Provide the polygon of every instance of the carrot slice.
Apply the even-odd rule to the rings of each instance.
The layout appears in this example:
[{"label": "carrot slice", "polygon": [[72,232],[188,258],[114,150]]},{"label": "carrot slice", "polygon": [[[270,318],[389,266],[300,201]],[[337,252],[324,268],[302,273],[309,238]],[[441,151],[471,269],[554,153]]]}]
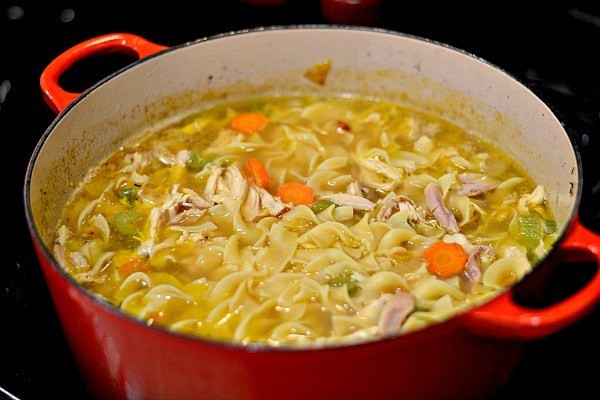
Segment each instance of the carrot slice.
[{"label": "carrot slice", "polygon": [[286,203],[290,203],[290,202],[296,206],[301,205],[308,205],[312,203],[314,196],[314,192],[312,188],[297,182],[290,182],[285,184],[279,189],[278,194],[282,201]]},{"label": "carrot slice", "polygon": [[263,188],[267,189],[270,185],[270,179],[263,164],[259,160],[255,158],[251,158],[247,160],[245,165],[252,178],[257,185]]},{"label": "carrot slice", "polygon": [[124,278],[136,272],[145,272],[149,270],[149,266],[143,261],[137,258],[132,258],[119,267],[119,273],[122,278]]},{"label": "carrot slice", "polygon": [[468,258],[461,245],[454,243],[447,243],[439,241],[431,245],[423,254],[423,258],[429,263],[427,268],[429,272],[443,278],[454,276],[462,272]]},{"label": "carrot slice", "polygon": [[242,133],[250,134],[262,131],[266,127],[268,122],[268,118],[259,112],[250,112],[246,113],[242,113],[235,116],[231,122],[231,128],[237,131],[244,132]]}]

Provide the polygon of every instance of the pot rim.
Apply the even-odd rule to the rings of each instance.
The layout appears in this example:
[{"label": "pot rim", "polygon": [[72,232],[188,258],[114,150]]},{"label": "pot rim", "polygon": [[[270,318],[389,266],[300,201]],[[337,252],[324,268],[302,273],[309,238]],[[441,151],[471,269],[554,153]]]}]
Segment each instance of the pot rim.
[{"label": "pot rim", "polygon": [[[436,329],[454,323],[462,316],[494,300],[501,294],[512,290],[519,285],[548,258],[554,254],[566,235],[580,205],[583,185],[582,162],[581,155],[572,134],[558,116],[556,111],[537,94],[513,75],[494,64],[472,53],[445,43],[411,34],[376,27],[318,24],[298,24],[265,26],[226,32],[200,38],[173,46],[144,58],[137,60],[114,72],[99,81],[86,90],[62,111],[58,114],[37,142],[27,167],[24,184],[23,195],[26,221],[35,246],[40,249],[49,264],[77,291],[110,314],[162,335],[168,335],[170,338],[233,350],[239,350],[256,353],[302,353],[342,349],[381,344],[392,341],[407,341],[419,334],[434,333]],[[443,321],[406,333],[395,333],[340,343],[299,345],[287,345],[275,346],[265,343],[250,342],[245,344],[227,339],[217,339],[173,331],[159,325],[149,325],[94,295],[73,279],[58,263],[51,252],[43,242],[33,218],[33,213],[30,199],[31,177],[37,159],[45,143],[58,123],[82,100],[93,93],[96,89],[117,76],[138,65],[177,50],[208,41],[261,32],[296,30],[320,30],[347,30],[386,34],[416,40],[451,50],[483,63],[501,72],[533,95],[549,108],[563,128],[570,142],[576,157],[578,185],[573,207],[559,236],[546,256],[523,279],[507,289],[501,290],[495,295],[473,307],[468,308]]]}]

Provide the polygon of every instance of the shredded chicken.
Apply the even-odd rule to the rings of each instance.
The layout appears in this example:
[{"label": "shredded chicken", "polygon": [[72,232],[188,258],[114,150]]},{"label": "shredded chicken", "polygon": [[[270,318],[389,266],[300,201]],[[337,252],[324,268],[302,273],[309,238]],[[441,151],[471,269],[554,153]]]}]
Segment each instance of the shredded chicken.
[{"label": "shredded chicken", "polygon": [[163,222],[171,223],[171,221],[177,221],[177,214],[187,208],[181,204],[183,198],[183,194],[178,192],[179,185],[177,184],[173,185],[169,199],[159,207],[155,207],[151,210],[148,218],[149,222],[148,226],[149,234],[149,238],[143,242],[138,246],[137,253],[143,256],[149,256],[157,235],[157,229]]},{"label": "shredded chicken", "polygon": [[290,205],[282,203],[279,198],[273,197],[269,192],[264,189],[260,187],[255,187],[259,194],[262,206],[273,216],[277,217],[283,214],[291,209]]},{"label": "shredded chicken", "polygon": [[290,209],[290,207],[271,195],[266,190],[250,184],[236,165],[232,165],[225,169],[219,166],[214,166],[211,171],[205,187],[203,196],[188,188],[183,188],[183,193],[179,193],[179,185],[174,185],[168,199],[159,206],[153,208],[150,212],[148,223],[149,237],[137,248],[137,253],[142,256],[150,256],[155,246],[158,227],[163,224],[170,226],[188,226],[198,223],[198,219],[204,215],[207,209],[222,201],[226,197],[236,200],[242,205],[241,212],[244,219],[250,221],[256,219],[261,213],[261,205],[270,215],[279,216]]},{"label": "shredded chicken", "polygon": [[388,332],[399,329],[413,310],[415,301],[413,296],[406,292],[398,292],[386,302],[382,309],[378,323],[378,327],[382,333]]},{"label": "shredded chicken", "polygon": [[190,157],[190,151],[186,150],[181,150],[176,154],[175,159],[175,163],[180,166],[185,167]]},{"label": "shredded chicken", "polygon": [[57,241],[60,245],[64,246],[71,235],[71,233],[69,229],[64,225],[63,225],[59,228],[58,233]]},{"label": "shredded chicken", "polygon": [[124,156],[123,161],[126,166],[121,169],[122,172],[136,172],[139,168],[143,168],[150,163],[149,155],[146,153],[142,153],[135,151],[137,152],[130,153]]},{"label": "shredded chicken", "polygon": [[[160,206],[156,206],[150,211],[148,219],[148,225],[149,237],[138,246],[137,253],[142,256],[149,256],[157,235],[157,230],[160,225],[164,223],[171,224],[181,223],[189,216],[193,216],[201,211],[192,204],[187,201],[190,199],[190,193],[185,195],[179,192],[179,184],[174,184],[170,193]],[[160,198],[164,199],[165,195]]]},{"label": "shredded chicken", "polygon": [[206,210],[202,210],[195,207],[191,208],[175,214],[167,221],[167,225],[189,225],[196,222],[198,219],[206,213]]},{"label": "shredded chicken", "polygon": [[345,206],[350,206],[356,210],[367,211],[372,211],[376,204],[361,196],[341,193],[333,194],[323,195],[319,198],[326,200],[328,200],[338,205]]},{"label": "shredded chicken", "polygon": [[214,165],[207,180],[204,191],[204,194],[208,196],[212,196],[216,194],[218,182],[224,169],[219,165]]},{"label": "shredded chicken", "polygon": [[125,155],[123,159],[125,163],[130,164],[134,163],[138,164],[143,167],[144,166],[148,164],[148,158],[146,154],[145,153],[141,153],[136,151],[137,152],[130,153],[126,155]]},{"label": "shredded chicken", "polygon": [[497,188],[497,184],[493,182],[481,180],[481,177],[476,174],[463,173],[459,175],[459,178],[462,183],[462,187],[456,193],[460,195],[473,196],[477,196],[491,191]]},{"label": "shredded chicken", "polygon": [[183,196],[183,194],[179,192],[179,184],[174,184],[171,190],[170,197],[170,198],[166,203],[161,206],[165,210],[172,207],[176,206],[181,200]]},{"label": "shredded chicken", "polygon": [[226,169],[224,174],[217,184],[217,193],[218,195],[231,197],[237,200],[241,203],[245,198],[248,187],[248,183],[244,176],[236,165],[231,165]]},{"label": "shredded chicken", "polygon": [[459,228],[455,216],[448,210],[444,204],[439,185],[431,183],[426,186],[425,191],[426,204],[429,209],[441,226],[450,232],[455,233],[459,232]]},{"label": "shredded chicken", "polygon": [[259,193],[254,185],[251,185],[248,190],[246,198],[244,203],[241,208],[241,213],[243,218],[248,221],[253,221],[260,213],[260,197]]},{"label": "shredded chicken", "polygon": [[546,191],[543,185],[539,185],[530,193],[532,194],[524,195],[519,199],[517,209],[518,207],[519,212],[524,213],[528,213],[531,206],[539,206],[545,201]]},{"label": "shredded chicken", "polygon": [[151,210],[149,216],[149,225],[150,237],[154,238],[156,233],[155,231],[159,225],[163,210],[160,208],[156,207]]},{"label": "shredded chicken", "polygon": [[377,219],[383,221],[387,221],[394,213],[399,211],[406,212],[409,222],[416,223],[423,219],[422,214],[414,201],[408,197],[396,194],[392,192],[384,198],[377,216]]},{"label": "shredded chicken", "polygon": [[402,179],[402,174],[400,170],[396,168],[390,166],[380,161],[372,159],[365,159],[361,161],[361,162],[364,167],[372,171],[385,176],[389,178],[394,181],[398,181]]},{"label": "shredded chicken", "polygon": [[87,260],[81,252],[75,251],[76,252],[71,252],[69,255],[69,259],[72,265],[77,269],[85,269],[89,266]]},{"label": "shredded chicken", "polygon": [[150,238],[140,243],[140,244],[136,250],[136,253],[140,256],[145,257],[149,257],[151,254],[152,248],[154,244],[154,238]]},{"label": "shredded chicken", "polygon": [[154,215],[151,211],[150,217],[152,226],[156,227],[162,223],[169,225],[179,225],[193,223],[204,214],[206,210],[215,204],[206,200],[191,189],[187,188],[183,188],[183,194],[178,192],[178,185],[174,185],[171,195],[171,199],[165,203],[161,207],[153,209]]},{"label": "shredded chicken", "polygon": [[66,265],[66,248],[60,244],[56,244],[54,247],[54,254],[56,259],[60,265],[64,268]]},{"label": "shredded chicken", "polygon": [[183,191],[184,195],[181,200],[181,204],[185,206],[188,204],[199,209],[205,209],[209,208],[215,204],[206,200],[194,191],[188,188],[184,188]]},{"label": "shredded chicken", "polygon": [[153,154],[160,163],[167,165],[171,165],[175,164],[176,160],[175,156],[165,147],[163,146],[156,146],[155,145]]},{"label": "shredded chicken", "polygon": [[347,188],[346,193],[352,195],[364,197],[368,194],[369,190],[367,188],[361,187],[361,185],[356,181],[354,181],[349,184]]},{"label": "shredded chicken", "polygon": [[139,174],[135,171],[133,171],[131,175],[131,180],[134,184],[138,185],[142,185],[149,182],[150,181],[150,177],[146,175]]},{"label": "shredded chicken", "polygon": [[475,284],[480,281],[482,276],[480,263],[486,265],[490,263],[495,256],[492,247],[479,245],[474,247],[473,251],[468,258],[463,272],[460,277],[460,283],[461,289],[465,292],[471,292]]}]

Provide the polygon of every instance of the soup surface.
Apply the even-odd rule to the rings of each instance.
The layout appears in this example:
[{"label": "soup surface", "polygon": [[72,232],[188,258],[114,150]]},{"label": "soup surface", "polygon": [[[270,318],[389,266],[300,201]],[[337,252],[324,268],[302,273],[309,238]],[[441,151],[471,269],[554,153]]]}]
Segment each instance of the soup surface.
[{"label": "soup surface", "polygon": [[359,98],[301,96],[257,99],[216,106],[131,142],[92,170],[66,206],[56,234],[55,256],[65,270],[90,291],[135,317],[181,332],[242,342],[291,343],[325,343],[366,338],[387,333],[407,332],[447,318],[515,283],[547,252],[556,237],[557,228],[548,205],[544,187],[536,185],[516,163],[491,144],[442,119],[386,102]]}]

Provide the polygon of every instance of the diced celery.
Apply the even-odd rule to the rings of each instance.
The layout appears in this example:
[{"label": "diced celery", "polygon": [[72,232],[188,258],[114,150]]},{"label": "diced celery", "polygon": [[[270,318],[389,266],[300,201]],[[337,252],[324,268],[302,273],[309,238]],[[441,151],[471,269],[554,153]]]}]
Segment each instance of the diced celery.
[{"label": "diced celery", "polygon": [[208,164],[216,159],[216,155],[210,155],[203,157],[195,150],[190,151],[189,159],[187,165],[188,169],[195,171],[200,171]]},{"label": "diced celery", "polygon": [[557,224],[555,220],[546,220],[544,223],[544,229],[545,233],[550,234],[555,233],[557,230]]},{"label": "diced celery", "polygon": [[315,214],[317,214],[325,210],[330,207],[333,203],[331,201],[325,200],[320,200],[310,205],[310,207]]},{"label": "diced celery", "polygon": [[136,211],[129,211],[120,213],[115,216],[114,225],[117,232],[125,236],[134,236],[137,232],[137,225],[141,219],[140,213]]},{"label": "diced celery", "polygon": [[351,296],[355,295],[360,290],[360,286],[359,286],[357,281],[352,278],[348,275],[338,275],[330,280],[329,285],[335,287],[346,285],[347,287],[348,294]]},{"label": "diced celery", "polygon": [[541,219],[535,216],[529,215],[519,215],[518,220],[518,224],[519,230],[516,236],[517,241],[524,245],[529,249],[532,249],[538,246],[540,241],[542,237],[542,223]]}]

